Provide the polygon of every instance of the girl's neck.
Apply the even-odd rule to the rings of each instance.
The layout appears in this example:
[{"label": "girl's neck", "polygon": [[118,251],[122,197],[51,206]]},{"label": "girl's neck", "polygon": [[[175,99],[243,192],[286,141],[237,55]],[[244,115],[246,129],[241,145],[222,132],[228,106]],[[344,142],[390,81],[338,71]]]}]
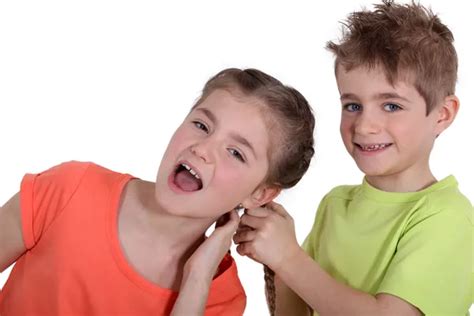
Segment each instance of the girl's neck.
[{"label": "girl's neck", "polygon": [[159,248],[161,253],[166,253],[168,258],[173,258],[180,261],[189,257],[205,238],[205,233],[208,228],[214,221],[214,219],[205,218],[203,219],[177,216],[168,213],[160,207],[155,198],[155,183],[138,180],[133,180],[127,186],[124,195],[120,216],[122,217],[124,226],[132,230],[139,231],[152,241]]}]

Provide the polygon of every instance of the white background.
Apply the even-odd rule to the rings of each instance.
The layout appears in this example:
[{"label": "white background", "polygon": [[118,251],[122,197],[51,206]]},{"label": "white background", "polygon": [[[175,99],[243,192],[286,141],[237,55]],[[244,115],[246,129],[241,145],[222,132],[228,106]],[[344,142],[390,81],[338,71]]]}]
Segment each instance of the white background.
[{"label": "white background", "polygon": [[[309,171],[297,187],[284,193],[278,198],[295,218],[298,240],[302,241],[311,227],[317,205],[324,194],[334,185],[361,182],[362,176],[344,149],[338,131],[340,107],[333,71],[333,57],[324,48],[326,41],[338,39],[341,21],[350,12],[365,6],[371,7],[373,0],[345,1],[168,1],[2,1],[0,7],[0,205],[18,190],[22,175],[26,172],[37,172],[63,161],[74,160],[94,161],[116,171],[127,172],[148,180],[154,180],[162,154],[171,135],[198,96],[206,79],[225,67],[255,67],[267,72],[300,90],[312,104],[317,119],[316,154]],[[422,3],[431,6],[454,33],[460,64],[457,93],[461,100],[461,109],[452,127],[439,137],[432,156],[432,170],[439,179],[453,173],[457,177],[461,189],[470,199],[474,200],[474,179],[472,171],[472,121],[474,112],[469,91],[474,86],[473,63],[474,50],[469,39],[472,34],[472,12],[462,0],[431,0]],[[246,315],[266,315],[262,268],[248,259],[237,257],[241,279],[248,296]],[[8,271],[0,275],[0,287],[6,280]]]}]

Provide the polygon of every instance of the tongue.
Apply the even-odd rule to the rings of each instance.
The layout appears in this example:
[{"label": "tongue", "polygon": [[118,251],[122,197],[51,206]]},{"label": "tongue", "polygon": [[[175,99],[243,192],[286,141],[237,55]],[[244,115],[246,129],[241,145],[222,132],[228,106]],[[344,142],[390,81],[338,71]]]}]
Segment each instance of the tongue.
[{"label": "tongue", "polygon": [[189,192],[195,191],[199,189],[199,184],[197,179],[186,170],[177,173],[175,177],[175,184],[183,190]]}]

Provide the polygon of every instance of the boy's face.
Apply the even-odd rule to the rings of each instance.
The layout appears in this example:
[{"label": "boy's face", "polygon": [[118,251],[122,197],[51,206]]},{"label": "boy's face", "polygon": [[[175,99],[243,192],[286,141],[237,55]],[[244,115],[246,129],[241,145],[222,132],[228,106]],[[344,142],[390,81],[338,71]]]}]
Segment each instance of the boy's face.
[{"label": "boy's face", "polygon": [[266,125],[260,110],[262,106],[256,98],[243,97],[237,98],[232,94],[224,90],[215,90],[201,104],[190,112],[173,136],[164,155],[158,172],[156,184],[156,194],[158,203],[171,214],[201,218],[205,217],[214,218],[231,210],[239,204],[248,200],[265,177],[268,170],[268,157],[269,137]]},{"label": "boy's face", "polygon": [[355,161],[361,171],[365,173],[369,181],[371,177],[394,177],[400,179],[412,179],[411,177],[423,176],[429,173],[428,158],[438,131],[436,125],[437,119],[437,112],[434,108],[427,117],[425,101],[412,84],[400,80],[393,86],[388,82],[382,69],[378,67],[370,70],[365,67],[358,67],[348,72],[342,67],[338,67],[337,76],[337,82],[341,98],[342,108],[340,131],[346,148]]}]

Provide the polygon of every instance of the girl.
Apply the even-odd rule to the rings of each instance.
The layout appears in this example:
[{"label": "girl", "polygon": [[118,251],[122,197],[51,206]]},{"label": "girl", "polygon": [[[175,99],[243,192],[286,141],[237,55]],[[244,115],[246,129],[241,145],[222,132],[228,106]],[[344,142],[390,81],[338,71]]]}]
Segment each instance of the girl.
[{"label": "girl", "polygon": [[[266,204],[278,195],[281,189],[295,185],[307,170],[313,153],[314,118],[307,102],[300,93],[259,70],[226,69],[209,80],[204,87],[202,95],[171,139],[161,162],[155,183],[141,180],[130,175],[114,172],[92,163],[67,162],[36,175],[28,174],[23,178],[20,191],[0,209],[0,272],[14,262],[15,266],[0,296],[0,314],[4,316],[30,314],[65,315],[196,315],[242,315],[245,305],[245,295],[237,275],[235,263],[227,252],[239,221],[235,208],[253,208]],[[206,239],[205,232],[219,217],[223,223]]]}]

